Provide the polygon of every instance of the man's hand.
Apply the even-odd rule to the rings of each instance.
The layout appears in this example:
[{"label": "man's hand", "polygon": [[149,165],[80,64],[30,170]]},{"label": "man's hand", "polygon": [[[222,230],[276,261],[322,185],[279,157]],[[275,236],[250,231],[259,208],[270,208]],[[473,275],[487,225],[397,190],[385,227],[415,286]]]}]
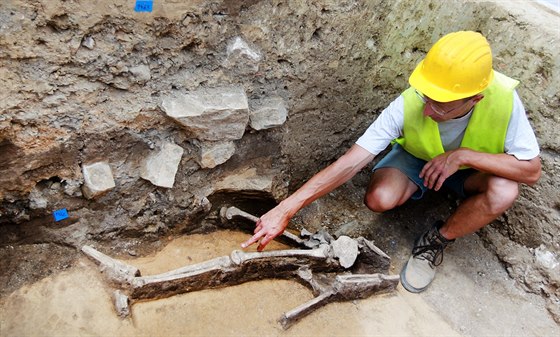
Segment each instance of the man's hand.
[{"label": "man's hand", "polygon": [[434,158],[425,164],[419,176],[424,179],[424,186],[437,191],[440,189],[446,179],[453,174],[458,171],[460,166],[462,165],[461,160],[461,154],[465,149],[460,148],[455,150],[446,152]]},{"label": "man's hand", "polygon": [[254,231],[254,235],[248,240],[241,244],[242,248],[246,248],[260,240],[257,251],[262,251],[269,242],[283,233],[289,222],[289,217],[285,216],[285,213],[277,206],[261,217],[256,223],[256,227]]},{"label": "man's hand", "polygon": [[274,238],[283,233],[288,224],[291,217],[301,209],[320,197],[333,190],[350,179],[376,157],[361,146],[355,144],[342,156],[336,161],[315,175],[294,193],[260,218],[256,223],[253,237],[241,245],[244,249],[245,248],[260,240],[257,250],[262,251],[267,244]]}]

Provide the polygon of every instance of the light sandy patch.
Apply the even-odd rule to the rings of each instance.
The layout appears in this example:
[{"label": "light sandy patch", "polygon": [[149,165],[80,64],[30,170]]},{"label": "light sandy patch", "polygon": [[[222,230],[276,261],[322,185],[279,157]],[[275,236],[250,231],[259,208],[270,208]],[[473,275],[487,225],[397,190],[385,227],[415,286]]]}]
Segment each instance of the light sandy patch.
[{"label": "light sandy patch", "polygon": [[[458,334],[420,297],[410,294],[400,288],[395,293],[375,296],[359,301],[329,304],[303,319],[286,332],[277,322],[283,313],[312,298],[312,292],[295,281],[277,280],[263,280],[220,289],[208,290],[178,295],[164,299],[135,303],[132,307],[132,318],[120,320],[115,313],[110,296],[112,289],[107,286],[102,276],[92,262],[84,258],[70,270],[17,290],[1,302],[0,335],[5,336],[222,336],[364,336],[382,335],[433,336],[441,335],[453,336]],[[236,232],[224,231],[201,236],[194,235],[171,241],[164,249],[151,256],[126,261],[139,267],[145,275],[162,272],[188,264],[196,263],[210,258],[226,255],[237,247],[248,235]],[[283,248],[281,244],[275,243],[273,249]]]}]

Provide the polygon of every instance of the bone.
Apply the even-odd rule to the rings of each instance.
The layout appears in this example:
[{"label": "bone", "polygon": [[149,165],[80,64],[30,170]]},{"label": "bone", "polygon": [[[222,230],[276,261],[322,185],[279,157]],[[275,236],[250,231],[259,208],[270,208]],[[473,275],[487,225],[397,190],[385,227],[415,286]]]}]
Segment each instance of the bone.
[{"label": "bone", "polygon": [[376,274],[359,274],[337,275],[333,287],[336,293],[336,296],[342,300],[351,300],[367,298],[368,297],[375,293],[387,292],[396,288],[400,279],[399,275],[387,275],[378,273]]},{"label": "bone", "polygon": [[301,283],[305,284],[312,289],[314,296],[317,296],[329,290],[333,281],[332,278],[322,273],[318,273],[314,274],[312,270],[308,266],[304,266],[297,270],[297,275],[300,279]]},{"label": "bone", "polygon": [[281,325],[285,330],[291,327],[295,323],[302,318],[306,316],[314,311],[319,308],[331,302],[331,296],[335,295],[333,290],[331,290],[323,293],[302,305],[283,314],[279,321]]},{"label": "bone", "polygon": [[224,256],[197,264],[184,267],[160,274],[141,277],[137,277],[132,280],[131,298],[136,299],[152,299],[168,297],[177,294],[206,289],[219,287],[225,276],[233,272],[231,258]]},{"label": "bone", "polygon": [[310,250],[295,250],[297,249],[289,250],[268,251],[262,252],[244,252],[239,250],[235,250],[231,253],[230,257],[233,262],[238,265],[245,263],[248,261],[263,259],[280,258],[292,258],[315,259],[326,259],[328,256],[328,249],[326,247]]},{"label": "bone", "polygon": [[[125,317],[130,315],[130,307],[135,301],[157,299],[188,292],[224,287],[267,278],[284,279],[294,279],[313,290],[314,299],[286,313],[279,321],[284,328],[288,328],[297,321],[318,308],[331,302],[364,298],[378,292],[394,290],[399,281],[399,276],[390,276],[379,274],[388,271],[390,258],[371,242],[361,237],[356,240],[346,237],[341,237],[335,241],[324,229],[314,234],[308,234],[314,240],[303,240],[307,249],[295,249],[259,252],[234,251],[228,256],[224,256],[156,275],[142,276],[137,268],[111,258],[88,246],[83,246],[82,251],[101,266],[101,270],[109,276],[111,281],[119,286],[123,292],[117,291],[113,294],[115,307],[119,316]],[[224,208],[219,213],[225,217],[242,216],[247,213],[234,208],[229,210]],[[248,218],[257,218],[249,214]],[[358,270],[362,275],[356,275]]]},{"label": "bone", "polygon": [[90,246],[84,245],[81,250],[98,264],[103,272],[114,282],[118,284],[130,284],[131,280],[135,277],[140,275],[140,270],[135,267],[114,259],[98,251],[94,248]]},{"label": "bone", "polygon": [[329,257],[328,246],[310,250],[299,249],[259,252],[245,252],[237,250],[232,252],[230,256],[221,257],[198,264],[184,267],[162,274],[134,278],[131,282],[131,299],[137,299],[162,298],[171,296],[176,294],[237,284],[263,278],[281,278],[288,279],[297,277],[297,271],[304,266],[312,268],[334,272],[343,270],[338,261]]},{"label": "bone", "polygon": [[191,274],[195,274],[199,272],[205,272],[209,270],[216,269],[223,269],[228,268],[232,265],[230,257],[224,256],[199,263],[192,265],[185,266],[171,271],[153,276],[145,276],[138,279],[142,279],[148,281],[155,277],[160,278],[171,277],[180,275]]},{"label": "bone", "polygon": [[358,244],[359,252],[360,252],[358,257],[351,269],[353,273],[358,274],[385,273],[389,271],[391,258],[387,255],[370,241],[362,237],[358,237],[356,240]]},{"label": "bone", "polygon": [[345,268],[349,268],[353,265],[356,260],[359,253],[358,244],[356,241],[347,236],[341,236],[331,244],[333,251],[334,256],[338,258],[341,265]]},{"label": "bone", "polygon": [[390,276],[379,274],[363,274],[361,275],[337,275],[330,288],[311,300],[284,314],[279,321],[283,328],[287,329],[302,318],[321,307],[329,303],[336,301],[347,301],[366,298],[376,293],[381,293],[395,290],[399,282],[399,275]]},{"label": "bone", "polygon": [[[222,221],[231,220],[237,216],[241,217],[256,223],[259,219],[259,218],[251,214],[241,210],[236,207],[232,206],[227,208],[223,206],[220,210],[220,217]],[[286,230],[281,235],[290,240],[300,246],[305,246],[304,240]]]},{"label": "bone", "polygon": [[129,303],[129,299],[127,295],[123,294],[121,291],[117,290],[113,292],[114,305],[118,315],[122,318],[124,318],[130,315]]}]

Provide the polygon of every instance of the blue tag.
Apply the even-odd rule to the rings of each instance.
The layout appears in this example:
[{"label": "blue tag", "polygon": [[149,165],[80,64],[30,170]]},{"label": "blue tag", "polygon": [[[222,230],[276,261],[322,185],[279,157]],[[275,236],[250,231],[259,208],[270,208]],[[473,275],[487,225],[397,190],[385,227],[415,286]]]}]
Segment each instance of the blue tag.
[{"label": "blue tag", "polygon": [[153,0],[137,0],[135,6],[134,10],[137,12],[152,12],[153,6]]},{"label": "blue tag", "polygon": [[55,221],[57,221],[57,222],[65,219],[68,218],[68,214],[66,209],[65,208],[63,209],[57,210],[53,213]]}]

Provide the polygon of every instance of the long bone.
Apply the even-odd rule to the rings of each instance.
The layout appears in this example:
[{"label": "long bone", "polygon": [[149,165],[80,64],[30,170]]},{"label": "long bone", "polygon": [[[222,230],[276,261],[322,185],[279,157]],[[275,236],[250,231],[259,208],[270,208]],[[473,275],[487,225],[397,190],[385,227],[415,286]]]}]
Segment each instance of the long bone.
[{"label": "long bone", "polygon": [[366,298],[376,293],[387,292],[393,290],[397,287],[399,280],[399,275],[394,275],[390,276],[381,274],[363,274],[359,275],[337,275],[332,283],[331,287],[322,292],[320,295],[296,308],[285,313],[278,322],[286,329],[299,320],[322,306],[335,301],[346,301]]},{"label": "long bone", "polygon": [[111,281],[117,284],[129,284],[133,278],[140,275],[140,270],[135,267],[114,259],[98,251],[89,245],[84,245],[81,250],[92,259],[100,266],[101,271],[105,273]]},{"label": "long bone", "polygon": [[163,298],[171,296],[175,294],[239,284],[263,278],[281,278],[285,279],[296,278],[298,270],[305,266],[318,271],[339,272],[343,270],[338,261],[330,257],[328,246],[311,250],[303,250],[299,249],[261,252],[251,252],[233,251],[230,256],[219,257],[202,263],[177,269],[163,274],[139,277],[132,280],[131,299]]},{"label": "long bone", "polygon": [[[251,214],[241,210],[236,207],[232,206],[230,207],[221,207],[219,214],[222,221],[228,220],[232,220],[234,217],[238,216],[246,219],[256,223],[259,219],[259,218]],[[282,234],[282,236],[288,239],[299,246],[305,247],[305,241],[293,234],[285,230]]]}]

